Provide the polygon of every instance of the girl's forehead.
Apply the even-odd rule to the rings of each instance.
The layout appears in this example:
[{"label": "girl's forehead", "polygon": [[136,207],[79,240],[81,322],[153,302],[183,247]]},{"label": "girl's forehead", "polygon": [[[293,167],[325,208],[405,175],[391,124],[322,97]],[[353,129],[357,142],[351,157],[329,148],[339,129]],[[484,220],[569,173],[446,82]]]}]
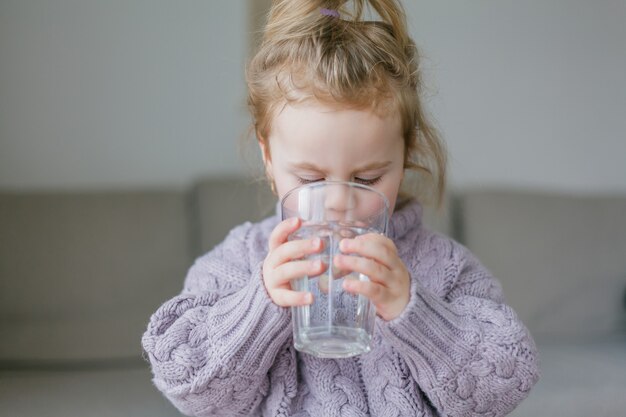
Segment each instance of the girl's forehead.
[{"label": "girl's forehead", "polygon": [[303,94],[297,96],[300,98],[290,99],[281,99],[275,105],[276,111],[275,116],[280,116],[286,109],[297,110],[304,112],[317,112],[329,114],[354,111],[355,112],[371,113],[383,118],[389,115],[394,115],[398,113],[397,103],[390,99],[380,100],[382,99],[372,97],[370,102],[362,103],[341,100],[341,98],[336,99],[312,96]]},{"label": "girl's forehead", "polygon": [[278,130],[298,130],[304,133],[328,130],[353,131],[367,131],[383,129],[395,131],[400,130],[401,122],[399,115],[393,112],[382,112],[367,108],[363,109],[339,104],[330,104],[313,102],[294,103],[286,103],[274,118],[272,125]]},{"label": "girl's forehead", "polygon": [[396,159],[397,154],[403,154],[404,142],[399,118],[390,116],[383,117],[369,110],[343,109],[320,105],[299,106],[286,106],[276,119],[270,135],[270,148],[276,157],[280,155],[291,163],[313,162],[317,165],[342,165],[346,162],[362,164]]}]

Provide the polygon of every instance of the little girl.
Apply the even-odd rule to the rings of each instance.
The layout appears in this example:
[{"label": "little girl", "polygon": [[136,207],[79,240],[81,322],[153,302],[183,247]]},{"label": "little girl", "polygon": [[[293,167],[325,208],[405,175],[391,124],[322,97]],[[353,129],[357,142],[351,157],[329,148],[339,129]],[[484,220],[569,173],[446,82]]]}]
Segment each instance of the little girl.
[{"label": "little girl", "polygon": [[[398,197],[406,170],[418,170],[442,198],[446,158],[437,135],[426,118],[419,96],[421,88],[416,47],[409,37],[402,7],[394,0],[353,0],[350,12],[342,0],[274,0],[262,44],[248,69],[249,103],[268,178],[278,198],[300,184],[325,180],[350,181],[368,185],[386,195],[393,209],[388,236],[370,234],[341,241],[342,254],[334,259],[336,267],[369,275],[370,282],[350,281],[343,290],[368,297],[377,309],[376,325],[370,353],[345,359],[322,359],[294,350],[290,307],[312,303],[311,294],[291,290],[290,281],[305,275],[318,275],[325,266],[302,257],[321,250],[321,243],[316,239],[288,241],[287,237],[302,225],[298,218],[280,222],[278,216],[236,227],[219,246],[198,259],[189,271],[182,293],[164,304],[152,317],[142,342],[151,363],[156,386],[186,415],[206,416],[504,416],[526,397],[538,377],[536,348],[529,333],[504,301],[500,285],[464,246],[421,225],[422,207],[417,200]],[[362,12],[369,6],[378,16],[376,20],[364,21]]]}]

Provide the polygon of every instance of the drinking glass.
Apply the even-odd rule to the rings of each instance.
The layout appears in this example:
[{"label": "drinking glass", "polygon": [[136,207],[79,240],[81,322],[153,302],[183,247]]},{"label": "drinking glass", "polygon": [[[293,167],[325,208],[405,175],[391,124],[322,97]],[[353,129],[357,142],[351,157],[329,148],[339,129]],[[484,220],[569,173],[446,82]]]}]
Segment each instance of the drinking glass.
[{"label": "drinking glass", "polygon": [[389,217],[389,202],[383,194],[370,187],[352,182],[340,182],[322,181],[301,186],[290,191],[281,200],[281,219],[296,217],[302,218],[302,226],[289,236],[289,240],[320,238],[323,244],[323,251],[308,256],[304,259],[320,259],[324,265],[324,270],[319,276],[304,276],[292,281],[292,290],[311,292],[313,296],[313,304],[304,306],[292,307],[294,343],[296,349],[323,358],[344,358],[368,352],[374,328],[375,308],[368,298],[361,295],[353,295],[343,290],[342,284],[344,280],[370,280],[366,275],[355,272],[338,270],[333,264],[333,257],[340,253],[339,244],[343,238],[350,238],[369,233],[386,234]]}]

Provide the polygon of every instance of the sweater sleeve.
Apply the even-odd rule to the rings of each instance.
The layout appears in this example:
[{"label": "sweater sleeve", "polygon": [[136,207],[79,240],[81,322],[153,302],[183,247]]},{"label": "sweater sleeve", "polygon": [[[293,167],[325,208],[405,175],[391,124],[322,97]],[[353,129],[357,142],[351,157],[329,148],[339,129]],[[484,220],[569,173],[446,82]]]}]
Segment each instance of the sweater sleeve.
[{"label": "sweater sleeve", "polygon": [[[537,350],[529,333],[511,308],[504,303],[500,285],[467,249],[453,242],[440,238],[432,240],[438,248],[431,248],[431,259],[446,259],[443,263],[425,269],[433,277],[412,277],[411,297],[406,309],[400,316],[389,322],[377,321],[384,338],[401,356],[407,364],[412,376],[440,414],[447,416],[505,416],[525,398],[538,378]],[[431,278],[444,282],[442,288],[427,287],[426,283]]]},{"label": "sweater sleeve", "polygon": [[262,282],[260,262],[249,266],[246,242],[250,224],[233,231],[223,243],[206,255],[198,259],[188,273],[183,293],[164,303],[152,317],[142,340],[144,350],[151,364],[156,387],[183,413],[196,416],[225,416],[248,415],[254,412],[268,394],[270,382],[270,368],[282,357],[291,335],[290,316],[288,310],[276,306],[269,297]]}]

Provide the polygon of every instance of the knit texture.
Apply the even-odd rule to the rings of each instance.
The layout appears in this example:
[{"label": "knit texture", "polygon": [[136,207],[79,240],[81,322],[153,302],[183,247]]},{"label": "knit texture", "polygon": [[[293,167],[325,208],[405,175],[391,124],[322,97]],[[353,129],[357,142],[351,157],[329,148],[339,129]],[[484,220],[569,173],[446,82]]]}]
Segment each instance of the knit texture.
[{"label": "knit texture", "polygon": [[296,351],[293,346],[290,310],[274,305],[264,287],[261,273],[269,235],[279,220],[276,216],[256,224],[246,223],[232,230],[224,242],[197,260],[188,273],[182,293],[162,305],[152,317],[142,340],[143,347],[151,363],[155,385],[183,414],[200,416],[504,416],[525,398],[538,378],[537,353],[533,340],[512,309],[504,303],[501,286],[464,246],[421,225],[422,209],[418,202],[411,202],[395,212],[391,220],[389,233],[411,275],[411,292],[409,304],[400,316],[388,322],[377,317],[371,352],[347,359],[321,359]]}]

